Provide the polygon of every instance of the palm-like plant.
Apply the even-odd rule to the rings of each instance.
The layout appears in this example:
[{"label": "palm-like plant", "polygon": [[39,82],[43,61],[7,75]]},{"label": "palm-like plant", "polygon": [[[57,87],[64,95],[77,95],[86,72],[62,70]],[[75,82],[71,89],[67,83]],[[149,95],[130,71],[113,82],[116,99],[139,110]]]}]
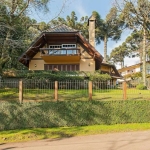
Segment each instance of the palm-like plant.
[{"label": "palm-like plant", "polygon": [[129,54],[129,52],[127,48],[125,41],[124,43],[121,44],[123,45],[119,45],[121,46],[114,48],[116,49],[113,49],[110,55],[110,59],[114,62],[112,63],[121,63],[121,68],[125,67],[124,66],[124,60],[125,56],[128,56]]},{"label": "palm-like plant", "polygon": [[107,45],[108,39],[113,39],[111,40],[117,41],[119,40],[122,32],[123,22],[119,21],[119,18],[117,14],[117,10],[114,6],[107,15],[105,20],[103,20],[99,21],[98,28],[96,35],[96,41],[98,45],[102,39],[104,42],[104,62],[107,62]]}]

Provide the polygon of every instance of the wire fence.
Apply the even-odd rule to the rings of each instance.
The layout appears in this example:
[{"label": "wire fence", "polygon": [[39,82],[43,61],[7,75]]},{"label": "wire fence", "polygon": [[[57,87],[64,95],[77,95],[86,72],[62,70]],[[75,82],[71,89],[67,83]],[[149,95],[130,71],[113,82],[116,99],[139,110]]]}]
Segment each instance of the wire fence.
[{"label": "wire fence", "polygon": [[0,81],[0,100],[8,100],[6,101],[13,100],[18,100],[19,86],[19,81]]},{"label": "wire fence", "polygon": [[93,85],[93,93],[92,98],[96,100],[123,100],[123,84],[121,83],[115,84],[112,82],[104,82],[94,81],[92,85]]},{"label": "wire fence", "polygon": [[91,99],[96,100],[118,100],[131,99],[136,100],[140,99],[146,100],[150,100],[150,92],[149,88],[150,82],[147,82],[147,87],[149,87],[145,90],[141,90],[136,88],[140,83],[139,81],[135,80],[124,82],[126,84],[120,83],[116,84],[116,83],[109,81],[92,81],[90,85],[88,80],[80,81],[62,81],[56,82],[45,80],[23,80],[22,83],[23,88],[22,92],[20,86],[20,81],[0,81],[0,100],[7,100],[5,101],[14,100],[19,100],[20,91],[23,96],[22,100],[26,101],[30,101],[34,100],[38,101],[53,101],[58,100],[62,101],[69,100],[87,100]]},{"label": "wire fence", "polygon": [[62,82],[58,82],[58,100],[87,100],[88,96],[88,81],[60,81]]},{"label": "wire fence", "polygon": [[127,95],[128,99],[138,100],[139,99],[144,99],[148,100],[146,99],[150,100],[150,80],[147,80],[146,85],[147,89],[145,90],[141,90],[136,88],[138,84],[139,85],[142,84],[141,80],[132,80],[128,82],[127,83]]},{"label": "wire fence", "polygon": [[23,81],[23,99],[26,100],[54,100],[54,82],[50,82],[46,80],[27,80]]}]

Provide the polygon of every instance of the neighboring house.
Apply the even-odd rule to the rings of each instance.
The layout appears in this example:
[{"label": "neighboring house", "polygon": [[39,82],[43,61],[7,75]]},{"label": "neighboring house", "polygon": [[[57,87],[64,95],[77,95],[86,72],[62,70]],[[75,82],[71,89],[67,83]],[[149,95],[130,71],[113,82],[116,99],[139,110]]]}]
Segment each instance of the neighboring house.
[{"label": "neighboring house", "polygon": [[103,59],[103,57],[95,48],[95,17],[91,16],[88,23],[89,27],[89,43],[80,33],[80,32],[67,26],[63,24],[50,29],[41,33],[38,38],[34,40],[27,51],[19,58],[19,62],[20,62],[29,68],[29,70],[49,70],[70,71],[90,71],[101,70],[103,74],[104,73],[109,73],[112,77],[112,79],[116,80],[116,78],[120,78],[121,77],[114,65],[110,65],[105,63],[102,63]]},{"label": "neighboring house", "polygon": [[[129,80],[131,78],[131,74],[132,75],[136,73],[142,72],[143,65],[142,67],[143,64],[141,63],[140,63],[130,66],[119,69],[118,70],[119,73],[125,78]],[[150,74],[150,61],[147,61],[146,64],[146,74]]]}]

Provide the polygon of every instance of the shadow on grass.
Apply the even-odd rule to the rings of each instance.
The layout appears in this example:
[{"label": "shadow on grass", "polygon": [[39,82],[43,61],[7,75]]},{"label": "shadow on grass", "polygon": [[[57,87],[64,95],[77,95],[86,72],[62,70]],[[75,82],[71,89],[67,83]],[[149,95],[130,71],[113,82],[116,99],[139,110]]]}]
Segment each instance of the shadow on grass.
[{"label": "shadow on grass", "polygon": [[99,97],[95,98],[93,97],[94,100],[107,100],[112,99],[112,97],[108,97],[98,98]]},{"label": "shadow on grass", "polygon": [[51,137],[52,137],[53,141],[54,139],[58,140],[63,138],[67,138],[75,136],[75,134],[73,133],[69,133],[65,130],[61,129],[58,131],[52,131],[50,132],[38,129],[33,129],[32,132],[33,133],[36,135],[42,135],[42,139],[47,139]]},{"label": "shadow on grass", "polygon": [[134,97],[136,98],[132,98],[132,100],[140,100],[144,98],[142,97]]},{"label": "shadow on grass", "polygon": [[17,147],[10,147],[1,149],[2,150],[6,150],[15,149]]}]

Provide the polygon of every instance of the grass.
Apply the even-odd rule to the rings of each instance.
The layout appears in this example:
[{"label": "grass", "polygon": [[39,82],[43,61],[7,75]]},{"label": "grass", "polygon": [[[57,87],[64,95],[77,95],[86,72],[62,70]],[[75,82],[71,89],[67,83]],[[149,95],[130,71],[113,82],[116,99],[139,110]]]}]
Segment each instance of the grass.
[{"label": "grass", "polygon": [[[96,100],[123,100],[123,90],[121,89],[107,89],[105,90],[93,90],[93,99]],[[150,100],[149,94],[150,96],[150,90],[139,90],[134,88],[130,88],[128,89],[127,90],[127,99],[131,99],[136,100],[134,99],[144,100],[148,100],[146,99]]]},{"label": "grass", "polygon": [[16,100],[18,100],[19,94],[18,95],[19,91],[17,88],[10,88],[12,89],[8,88],[3,88],[5,89],[0,89],[0,100],[9,100],[10,102],[11,99]]},{"label": "grass", "polygon": [[41,128],[29,129],[17,130],[1,131],[0,134],[0,143],[18,142],[35,140],[48,139],[57,139],[66,138],[70,137],[77,136],[100,134],[111,133],[120,132],[137,131],[150,130],[150,123],[136,123],[134,124],[126,124],[108,125],[99,125],[89,126],[73,127],[69,127],[51,128]]},{"label": "grass", "polygon": [[[53,101],[54,99],[54,89],[24,89],[24,100],[49,100]],[[93,100],[123,100],[123,90],[121,89],[93,89],[93,97],[92,95]],[[58,92],[58,99],[61,100],[88,100],[88,89],[80,89],[76,90],[72,89],[71,90],[63,89],[59,89]],[[140,90],[133,88],[129,89],[127,89],[127,99],[141,99],[150,100],[149,96],[150,94],[150,90]],[[18,93],[18,89],[0,89],[0,100],[8,100],[12,99],[14,100],[18,100],[19,95]]]}]

